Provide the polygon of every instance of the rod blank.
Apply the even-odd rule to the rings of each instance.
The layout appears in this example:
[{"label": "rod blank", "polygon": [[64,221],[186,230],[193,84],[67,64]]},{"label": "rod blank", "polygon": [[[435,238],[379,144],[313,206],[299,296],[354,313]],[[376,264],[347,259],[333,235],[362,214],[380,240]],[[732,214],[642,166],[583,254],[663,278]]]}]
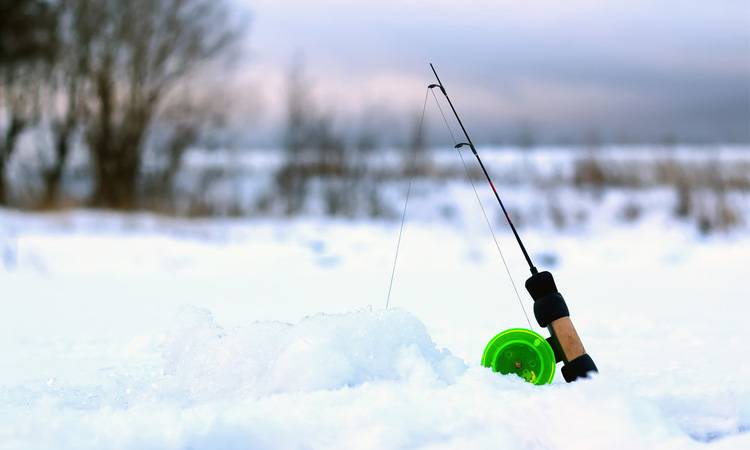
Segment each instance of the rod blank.
[{"label": "rod blank", "polygon": [[455,146],[457,148],[467,145],[470,147],[480,166],[487,180],[490,185],[497,200],[516,239],[533,275],[539,272],[532,262],[530,257],[524,246],[520,237],[489,175],[459,116],[448,95],[433,65],[429,64],[438,82],[437,84],[432,84],[427,87],[431,89],[435,87],[439,87],[449,104],[467,140],[467,143],[460,143]]}]

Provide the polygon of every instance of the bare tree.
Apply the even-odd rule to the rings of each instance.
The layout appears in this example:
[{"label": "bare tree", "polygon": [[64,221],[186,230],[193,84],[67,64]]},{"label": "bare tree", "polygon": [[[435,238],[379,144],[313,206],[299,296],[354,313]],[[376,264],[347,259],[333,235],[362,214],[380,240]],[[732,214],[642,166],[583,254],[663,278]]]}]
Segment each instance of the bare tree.
[{"label": "bare tree", "polygon": [[233,24],[227,4],[215,0],[79,0],[73,4],[75,9],[72,26],[82,47],[78,67],[86,76],[84,85],[86,122],[84,131],[95,173],[95,186],[91,202],[96,206],[129,209],[136,207],[138,178],[141,168],[147,133],[166,94],[187,75],[225,50],[240,36],[244,24]]},{"label": "bare tree", "polygon": [[[158,119],[151,132],[146,156],[148,163],[142,170],[140,185],[143,196],[143,206],[163,211],[176,211],[175,199],[180,193],[177,187],[177,176],[182,166],[182,158],[190,147],[199,144],[204,151],[230,146],[227,106],[232,103],[232,98],[226,98],[226,93],[220,90],[203,91],[195,88],[195,83],[189,81],[172,90],[164,100]],[[227,175],[226,171],[215,172],[201,171],[200,178],[206,185],[193,195],[202,196],[209,188],[208,184],[222,181]],[[211,209],[209,204],[201,201],[203,210]]]},{"label": "bare tree", "polygon": [[93,30],[79,29],[81,24],[77,17],[79,6],[78,0],[59,0],[57,12],[58,23],[56,37],[58,51],[54,66],[50,72],[45,84],[45,91],[41,98],[43,112],[46,116],[43,120],[48,124],[51,136],[52,158],[50,163],[43,163],[42,172],[45,193],[42,202],[44,206],[54,206],[58,201],[64,168],[71,150],[73,135],[81,128],[84,117],[83,98],[87,74],[86,72],[88,57],[84,43],[90,41]]},{"label": "bare tree", "polygon": [[34,0],[0,0],[0,113],[0,117],[4,116],[5,123],[0,126],[0,205],[7,204],[6,168],[8,162],[15,150],[18,139],[27,127],[36,121],[39,115],[39,92],[44,74],[55,56],[56,48],[54,37],[55,25],[55,11],[45,2]]}]

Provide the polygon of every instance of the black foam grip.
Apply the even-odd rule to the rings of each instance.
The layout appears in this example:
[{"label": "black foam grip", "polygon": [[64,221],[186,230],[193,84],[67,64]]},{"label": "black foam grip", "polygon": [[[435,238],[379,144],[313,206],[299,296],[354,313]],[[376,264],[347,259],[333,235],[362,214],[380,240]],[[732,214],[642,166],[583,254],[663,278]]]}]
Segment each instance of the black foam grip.
[{"label": "black foam grip", "polygon": [[560,318],[569,316],[569,310],[562,296],[559,292],[556,292],[545,296],[535,301],[534,306],[534,313],[538,323],[542,327],[547,327],[549,323]]},{"label": "black foam grip", "polygon": [[578,357],[564,365],[561,370],[565,380],[569,383],[576,380],[576,379],[585,377],[592,372],[599,372],[591,357],[587,353]]},{"label": "black foam grip", "polygon": [[543,271],[533,275],[526,281],[525,285],[527,290],[535,301],[534,306],[534,311],[537,321],[541,327],[546,327],[551,322],[562,317],[569,317],[569,311],[565,302],[562,296],[558,291],[553,277],[551,273],[547,271]]},{"label": "black foam grip", "polygon": [[533,275],[526,281],[525,286],[527,290],[535,301],[541,298],[554,293],[558,291],[557,290],[552,274],[546,270]]}]

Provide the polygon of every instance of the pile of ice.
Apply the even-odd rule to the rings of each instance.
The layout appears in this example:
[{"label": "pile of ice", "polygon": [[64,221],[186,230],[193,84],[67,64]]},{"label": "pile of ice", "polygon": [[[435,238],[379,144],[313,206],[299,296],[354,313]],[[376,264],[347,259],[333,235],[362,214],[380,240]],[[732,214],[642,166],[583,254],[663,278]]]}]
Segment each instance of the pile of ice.
[{"label": "pile of ice", "polygon": [[182,392],[171,392],[170,397],[194,401],[201,401],[234,398],[255,398],[281,393],[295,393],[337,389],[386,380],[407,380],[416,378],[430,386],[452,384],[466,369],[465,364],[446,349],[438,350],[423,324],[415,316],[399,310],[365,310],[335,315],[321,314],[305,318],[295,325],[274,321],[260,322],[227,330],[217,324],[208,310],[185,305],[179,311],[175,325],[167,332],[163,350],[165,361],[163,385]]}]

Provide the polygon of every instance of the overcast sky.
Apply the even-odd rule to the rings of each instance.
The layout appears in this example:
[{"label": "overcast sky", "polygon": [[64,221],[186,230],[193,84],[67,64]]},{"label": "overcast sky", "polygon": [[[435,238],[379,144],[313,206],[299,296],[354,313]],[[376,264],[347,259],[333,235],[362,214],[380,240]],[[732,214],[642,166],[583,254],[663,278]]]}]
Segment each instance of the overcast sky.
[{"label": "overcast sky", "polygon": [[[427,85],[436,82],[428,64],[433,63],[474,141],[512,142],[522,129],[531,129],[537,140],[555,142],[577,140],[589,132],[609,139],[639,141],[659,141],[670,135],[680,140],[715,141],[719,140],[750,141],[750,0],[470,0],[458,1],[436,0],[239,0],[253,17],[248,36],[248,63],[243,76],[254,88],[266,121],[255,125],[269,130],[282,111],[284,98],[283,80],[296,58],[302,57],[310,88],[320,107],[343,119],[364,111],[405,116],[422,111]],[[435,104],[431,98],[427,115]]]}]

